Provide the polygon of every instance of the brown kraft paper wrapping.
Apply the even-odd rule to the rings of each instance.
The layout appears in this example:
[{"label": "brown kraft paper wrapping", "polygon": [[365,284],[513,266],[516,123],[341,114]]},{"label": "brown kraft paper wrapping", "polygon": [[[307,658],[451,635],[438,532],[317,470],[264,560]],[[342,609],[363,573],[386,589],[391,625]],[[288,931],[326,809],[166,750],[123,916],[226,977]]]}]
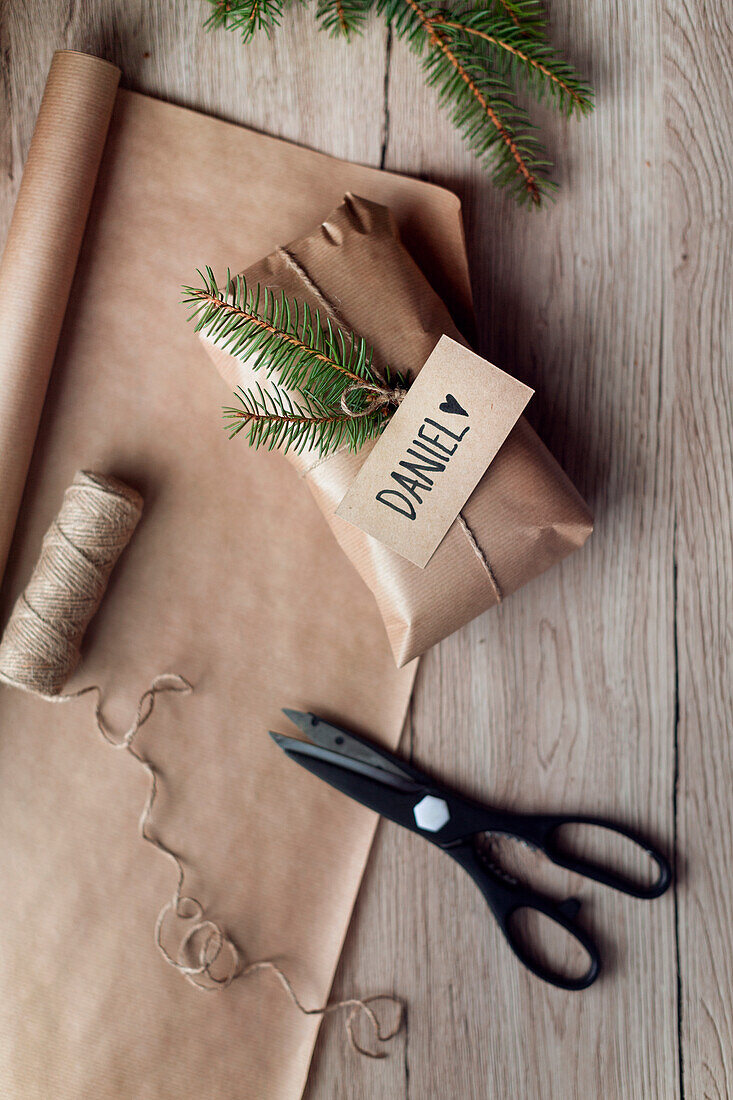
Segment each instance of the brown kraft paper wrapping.
[{"label": "brown kraft paper wrapping", "polygon": [[[367,444],[357,455],[343,449],[325,460],[312,453],[287,455],[308,485],[338,541],[375,596],[398,667],[402,666],[582,545],[592,531],[592,518],[581,497],[524,418],[520,419],[461,511],[462,522],[454,522],[426,567],[421,569],[334,514],[374,443]],[[244,275],[249,286],[260,282],[314,307],[360,335],[374,348],[376,362],[414,377],[444,333],[467,346],[444,305],[400,242],[395,219],[385,207],[349,194],[318,228],[246,269]],[[205,340],[205,345],[229,385],[249,388],[256,375],[251,368]],[[249,453],[241,457],[243,465],[250,461]]]},{"label": "brown kraft paper wrapping", "polygon": [[[159,768],[160,788],[151,827],[184,858],[187,887],[242,948],[246,962],[274,957],[308,1007],[326,1002],[374,831],[376,817],[293,765],[269,742],[267,728],[281,728],[280,706],[314,709],[394,747],[399,739],[416,667],[396,670],[377,609],[291,466],[276,455],[248,453],[227,440],[220,423],[221,380],[205,368],[180,303],[180,286],[202,262],[225,268],[234,247],[245,265],[309,230],[351,188],[393,208],[403,234],[458,314],[471,314],[459,201],[442,188],[346,163],[131,92],[116,97],[35,447],[30,454],[53,349],[49,331],[63,312],[63,290],[76,261],[82,204],[104,136],[103,124],[37,192],[24,176],[9,239],[0,285],[0,302],[12,303],[17,284],[34,294],[33,277],[55,293],[29,316],[13,306],[2,337],[18,350],[2,359],[2,391],[19,395],[21,404],[0,401],[0,461],[8,484],[26,486],[0,595],[3,626],[37,559],[42,538],[76,469],[88,467],[123,478],[144,496],[143,517],[85,637],[80,667],[66,687],[102,684],[108,718],[119,730],[129,723],[139,695],[157,672],[179,672],[195,684],[192,696],[163,696],[135,744]],[[136,833],[148,783],[137,763],[103,744],[93,728],[91,699],[55,706],[10,688],[0,687],[0,834],[3,844],[3,904],[0,908],[0,984],[13,993],[0,1000],[0,1081],[8,1100],[146,1099],[151,1100],[295,1100],[302,1092],[320,1019],[299,1014],[272,976],[260,973],[209,996],[192,988],[158,957],[153,938],[154,918],[173,890],[175,871]],[[54,59],[44,107],[47,119],[86,103],[86,118],[105,119],[117,72],[95,58],[60,52]],[[35,163],[48,163],[59,134],[41,126],[33,144]],[[344,1056],[367,1083],[372,1066],[344,1047]],[[46,216],[51,209],[68,211],[51,241]],[[377,974],[366,994],[390,988]],[[220,180],[227,179],[230,203],[221,203]]]}]

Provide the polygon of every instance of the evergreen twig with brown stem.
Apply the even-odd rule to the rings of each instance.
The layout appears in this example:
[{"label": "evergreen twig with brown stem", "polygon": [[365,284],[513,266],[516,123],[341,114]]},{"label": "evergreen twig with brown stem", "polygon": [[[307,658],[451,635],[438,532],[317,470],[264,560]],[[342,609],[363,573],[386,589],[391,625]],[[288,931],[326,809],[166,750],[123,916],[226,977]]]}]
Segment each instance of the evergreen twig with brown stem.
[{"label": "evergreen twig with brown stem", "polygon": [[395,405],[403,391],[404,381],[386,366],[380,377],[373,364],[373,352],[361,337],[345,332],[305,304],[257,285],[250,288],[241,275],[232,279],[228,271],[225,286],[220,288],[210,267],[200,274],[201,285],[183,288],[185,303],[190,307],[196,330],[264,376],[267,384],[236,391],[238,405],[224,408],[225,421],[231,437],[246,429],[250,444],[284,451],[314,449],[322,456],[345,444],[355,451],[382,432],[389,419],[390,405]]},{"label": "evergreen twig with brown stem", "polygon": [[[421,59],[427,82],[437,89],[441,104],[450,110],[454,124],[497,185],[508,189],[518,200],[537,206],[555,189],[548,172],[551,168],[526,111],[517,104],[513,91],[520,78],[539,99],[546,97],[567,115],[588,113],[593,107],[593,91],[551,45],[547,37],[543,12],[537,0],[482,0],[473,6],[447,8],[431,0],[317,0],[316,14],[319,25],[333,35],[348,38],[361,31],[371,10],[377,11]],[[209,0],[214,9],[205,25],[239,30],[246,41],[260,28],[268,34],[280,24],[286,0]]]}]

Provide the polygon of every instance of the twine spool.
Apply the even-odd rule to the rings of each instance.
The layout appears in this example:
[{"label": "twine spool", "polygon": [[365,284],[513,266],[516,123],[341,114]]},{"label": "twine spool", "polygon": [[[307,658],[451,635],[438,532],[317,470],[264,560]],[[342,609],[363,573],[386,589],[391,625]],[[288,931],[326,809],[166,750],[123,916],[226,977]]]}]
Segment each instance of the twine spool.
[{"label": "twine spool", "polygon": [[143,502],[139,494],[117,479],[80,470],[66,491],[60,511],[44,536],[39,559],[26,588],[17,600],[0,645],[0,680],[46,698],[59,695],[79,662],[81,644],[86,628],[100,605],[113,567],[130,540],[141,515]]}]

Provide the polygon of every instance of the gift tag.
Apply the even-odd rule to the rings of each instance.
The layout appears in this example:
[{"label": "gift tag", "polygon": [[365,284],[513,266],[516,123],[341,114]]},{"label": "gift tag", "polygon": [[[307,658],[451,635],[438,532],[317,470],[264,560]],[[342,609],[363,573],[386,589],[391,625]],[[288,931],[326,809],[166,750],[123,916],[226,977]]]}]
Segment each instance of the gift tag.
[{"label": "gift tag", "polygon": [[423,569],[432,556],[520,416],[534,391],[446,335],[442,336],[361,469],[335,513]]}]

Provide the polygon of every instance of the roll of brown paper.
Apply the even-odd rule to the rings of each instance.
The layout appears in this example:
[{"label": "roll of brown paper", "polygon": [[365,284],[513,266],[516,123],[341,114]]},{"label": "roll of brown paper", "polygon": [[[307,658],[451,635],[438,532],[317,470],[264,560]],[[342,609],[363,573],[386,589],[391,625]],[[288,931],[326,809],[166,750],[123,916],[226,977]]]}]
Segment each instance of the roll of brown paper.
[{"label": "roll of brown paper", "polygon": [[35,437],[79,253],[120,76],[118,68],[93,56],[62,50],[54,55],[0,267],[0,455],[0,582],[3,575],[35,441]]}]

